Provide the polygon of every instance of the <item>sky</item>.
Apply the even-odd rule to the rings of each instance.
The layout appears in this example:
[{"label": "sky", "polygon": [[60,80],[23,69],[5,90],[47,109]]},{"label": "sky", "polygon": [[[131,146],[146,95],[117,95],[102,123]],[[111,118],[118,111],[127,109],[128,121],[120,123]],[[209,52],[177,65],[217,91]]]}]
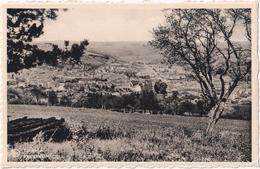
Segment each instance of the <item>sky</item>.
[{"label": "sky", "polygon": [[110,6],[106,7],[102,6],[69,9],[69,10],[65,12],[63,11],[59,12],[59,16],[55,21],[51,20],[46,20],[44,27],[44,34],[36,40],[39,41],[69,40],[76,41],[86,39],[93,41],[147,41],[152,39],[152,28],[156,26],[163,21],[164,17],[163,18],[162,8],[154,5],[153,7],[148,7],[144,8],[143,6],[114,7]]},{"label": "sky", "polygon": [[[56,20],[46,20],[44,26],[44,34],[34,41],[54,41],[61,40],[80,41],[84,39],[91,41],[147,41],[152,40],[152,29],[165,21],[164,16],[162,11],[165,7],[160,6],[156,5],[127,5],[123,6],[109,5],[89,5],[86,7],[79,7],[71,8],[67,11],[60,11]],[[243,34],[243,26],[238,26],[234,31],[233,40],[238,41],[245,41],[245,38],[240,34]]]}]

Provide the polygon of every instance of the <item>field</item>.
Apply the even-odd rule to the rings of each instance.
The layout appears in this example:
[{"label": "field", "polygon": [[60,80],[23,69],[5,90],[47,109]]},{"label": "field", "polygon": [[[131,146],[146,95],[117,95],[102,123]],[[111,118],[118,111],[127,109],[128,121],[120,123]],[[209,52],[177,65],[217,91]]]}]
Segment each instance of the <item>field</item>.
[{"label": "field", "polygon": [[35,137],[33,142],[17,143],[12,147],[8,147],[8,160],[11,161],[205,161],[251,161],[251,156],[250,121],[238,120],[221,119],[217,125],[216,129],[211,137],[205,137],[203,133],[206,126],[207,119],[204,117],[194,117],[174,116],[166,115],[130,114],[114,112],[107,110],[103,110],[80,108],[57,107],[22,105],[8,105],[8,114],[10,120],[25,116],[32,117],[41,117],[45,118],[52,117],[59,117],[65,118],[65,121],[73,134],[73,139],[58,143],[50,141],[46,142],[41,139],[41,133]]}]

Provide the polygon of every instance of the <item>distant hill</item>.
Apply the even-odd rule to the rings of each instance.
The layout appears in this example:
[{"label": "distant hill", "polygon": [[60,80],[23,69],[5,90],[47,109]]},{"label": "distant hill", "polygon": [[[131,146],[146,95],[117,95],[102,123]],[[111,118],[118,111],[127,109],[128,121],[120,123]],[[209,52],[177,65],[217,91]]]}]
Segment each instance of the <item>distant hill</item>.
[{"label": "distant hill", "polygon": [[[81,59],[82,63],[83,63],[86,65],[90,66],[94,68],[98,67],[107,63],[114,62],[117,60],[115,57],[109,54],[100,52],[101,51],[90,50],[88,46],[87,49]],[[34,43],[41,49],[47,51],[52,50],[52,44],[55,44],[59,46],[59,48],[63,49],[65,48],[64,43],[63,41],[52,41],[48,42],[40,42]],[[69,48],[70,50],[70,46],[75,43],[80,43],[75,41],[74,41],[70,42],[68,49]]]},{"label": "distant hill", "polygon": [[[93,53],[98,53],[103,55],[112,56],[116,59],[123,61],[129,62],[136,61],[147,63],[158,62],[156,61],[160,62],[162,56],[159,52],[159,51],[149,46],[147,41],[136,41],[132,42],[90,42],[89,46],[87,47],[87,51]],[[36,43],[39,47],[47,50],[48,49],[52,49],[50,44],[57,44],[60,48],[64,48],[64,42],[62,41],[51,41],[49,42],[38,42]],[[70,45],[74,43],[79,43],[76,41],[72,41],[71,40]]]},{"label": "distant hill", "polygon": [[[100,42],[90,41],[90,43],[88,47],[87,46],[87,51],[91,53],[95,53],[107,56],[111,58],[113,57],[114,59],[126,62],[136,62],[151,63],[155,64],[160,63],[160,62],[163,57],[158,50],[155,49],[150,46],[149,45],[147,41],[125,41],[119,42],[121,41],[115,42]],[[64,48],[64,42],[62,41],[51,41],[49,42],[34,42],[41,48],[43,48],[47,50],[51,50],[52,48],[50,44],[57,44],[60,48]],[[249,48],[250,44],[247,42],[236,42],[243,46]],[[226,43],[221,43],[219,48],[224,48],[226,47]],[[70,46],[74,43],[80,43],[77,41],[70,41]],[[83,60],[91,59],[93,58],[85,57],[87,58],[83,58]]]},{"label": "distant hill", "polygon": [[163,57],[162,56],[159,52],[147,44],[149,43],[144,41],[142,42],[90,42],[90,46],[89,44],[88,49],[90,51],[97,51],[102,53],[106,53],[113,56],[118,59],[121,60],[130,62],[134,61],[138,61],[146,63],[150,63],[156,61],[154,60],[159,60]]}]

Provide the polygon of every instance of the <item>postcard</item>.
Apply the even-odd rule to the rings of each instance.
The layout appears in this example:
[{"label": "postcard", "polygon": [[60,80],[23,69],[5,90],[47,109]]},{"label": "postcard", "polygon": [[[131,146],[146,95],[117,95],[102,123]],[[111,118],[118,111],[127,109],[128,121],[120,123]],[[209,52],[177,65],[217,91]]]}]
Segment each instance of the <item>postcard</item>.
[{"label": "postcard", "polygon": [[50,3],[45,2],[23,3],[2,3],[1,52],[2,93],[1,98],[1,122],[2,167],[9,167],[177,167],[232,167],[257,166],[259,161],[258,132],[258,67],[257,44],[257,2],[226,2],[204,3],[200,2],[166,3],[161,2],[133,3]]}]

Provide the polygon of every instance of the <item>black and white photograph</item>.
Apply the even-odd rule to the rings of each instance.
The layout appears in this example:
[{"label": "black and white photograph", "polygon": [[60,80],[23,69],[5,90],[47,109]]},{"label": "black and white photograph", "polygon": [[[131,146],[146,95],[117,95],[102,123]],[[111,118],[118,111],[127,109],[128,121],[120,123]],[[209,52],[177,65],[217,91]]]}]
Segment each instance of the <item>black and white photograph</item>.
[{"label": "black and white photograph", "polygon": [[252,32],[253,14],[252,7],[214,8],[200,7],[178,8],[173,5],[139,4],[126,5],[87,4],[83,5],[67,5],[51,7],[40,6],[36,7],[6,7],[6,32],[7,112],[6,116],[7,162],[249,162],[253,161],[253,134],[252,122],[257,112],[253,112],[253,77],[252,68],[257,64],[252,55],[252,41],[255,37]]}]

